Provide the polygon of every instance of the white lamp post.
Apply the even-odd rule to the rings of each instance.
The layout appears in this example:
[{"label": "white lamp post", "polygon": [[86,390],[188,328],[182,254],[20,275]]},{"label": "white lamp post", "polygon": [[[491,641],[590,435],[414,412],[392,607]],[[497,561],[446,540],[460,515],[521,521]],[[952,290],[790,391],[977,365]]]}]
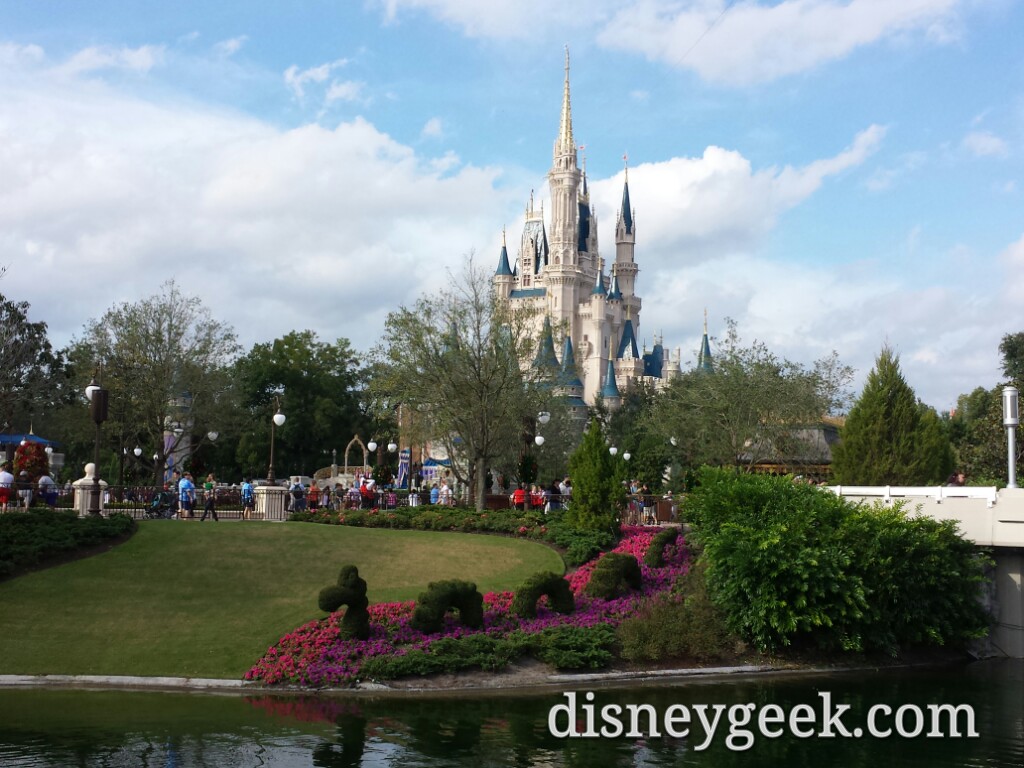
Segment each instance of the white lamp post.
[{"label": "white lamp post", "polygon": [[1019,417],[1019,390],[1013,386],[1006,386],[1002,392],[1003,414],[1003,424],[1007,431],[1008,459],[1008,488],[1017,488],[1016,475],[1016,462],[1015,429],[1020,424]]},{"label": "white lamp post", "polygon": [[269,485],[274,485],[276,481],[275,478],[273,465],[274,457],[274,447],[276,427],[283,426],[286,420],[286,416],[281,412],[279,397],[275,396],[275,401],[276,411],[272,419],[272,426],[270,450],[270,460],[267,479]]}]

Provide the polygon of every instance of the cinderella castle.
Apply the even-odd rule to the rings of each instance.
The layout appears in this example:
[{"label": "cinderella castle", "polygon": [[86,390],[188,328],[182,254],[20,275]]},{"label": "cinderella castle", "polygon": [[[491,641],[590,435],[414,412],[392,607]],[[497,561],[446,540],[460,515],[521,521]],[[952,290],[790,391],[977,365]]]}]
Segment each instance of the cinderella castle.
[{"label": "cinderella castle", "polygon": [[[572,125],[568,49],[559,132],[554,144],[553,163],[548,175],[551,204],[551,230],[545,227],[543,206],[536,207],[531,193],[516,262],[510,262],[507,245],[503,243],[493,281],[497,295],[510,303],[513,310],[524,309],[536,318],[539,346],[533,365],[557,368],[556,380],[571,406],[583,410],[600,396],[610,408],[621,403],[621,394],[631,382],[646,380],[660,387],[681,373],[680,351],[667,354],[659,337],[655,336],[652,350],[639,350],[637,340],[642,302],[635,289],[639,269],[635,260],[636,227],[635,214],[630,203],[627,167],[621,206],[617,213],[614,260],[608,265],[599,252],[597,218],[590,202],[585,169],[579,167]],[[712,365],[706,323],[698,365],[706,369]],[[560,340],[561,358],[556,354],[556,334]]]}]

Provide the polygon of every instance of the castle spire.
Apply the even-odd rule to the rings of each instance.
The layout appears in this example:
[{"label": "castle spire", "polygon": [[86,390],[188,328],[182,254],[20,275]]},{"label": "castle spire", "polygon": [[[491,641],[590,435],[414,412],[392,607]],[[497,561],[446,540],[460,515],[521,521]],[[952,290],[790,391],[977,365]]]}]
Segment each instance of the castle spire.
[{"label": "castle spire", "polygon": [[503,242],[499,257],[499,263],[496,272],[496,276],[512,276],[513,274],[512,269],[510,268],[507,250],[505,229],[503,227]]},{"label": "castle spire", "polygon": [[565,72],[563,102],[559,134],[555,155],[571,153],[575,155],[576,147],[573,136],[571,112],[569,72],[569,50],[566,44],[565,51]]},{"label": "castle spire", "polygon": [[702,340],[698,358],[698,370],[708,373],[714,372],[712,357],[709,340],[707,322],[707,310],[705,307],[704,314],[704,327]]}]

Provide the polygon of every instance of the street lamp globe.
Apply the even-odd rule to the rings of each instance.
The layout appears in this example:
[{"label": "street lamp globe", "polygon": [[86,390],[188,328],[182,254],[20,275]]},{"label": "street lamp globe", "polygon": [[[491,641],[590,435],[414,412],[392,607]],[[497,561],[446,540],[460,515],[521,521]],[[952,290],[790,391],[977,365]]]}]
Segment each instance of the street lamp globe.
[{"label": "street lamp globe", "polygon": [[211,442],[215,442],[219,437],[219,433],[216,431],[211,431],[207,433],[207,437]]},{"label": "street lamp globe", "polygon": [[158,453],[154,453],[152,458],[154,462],[157,462],[159,459],[159,455]]},{"label": "street lamp globe", "polygon": [[282,412],[278,412],[274,414],[273,419],[274,424],[279,427],[283,425],[286,421],[286,417]]},{"label": "street lamp globe", "polygon": [[614,457],[618,452],[618,448],[615,446],[610,446],[609,451],[610,455]]},{"label": "street lamp globe", "polygon": [[398,446],[394,441],[388,443],[387,448],[388,452],[393,453],[397,452]]},{"label": "street lamp globe", "polygon": [[551,415],[548,411],[543,411],[538,414],[537,420],[540,424],[545,425],[550,421]]},{"label": "street lamp globe", "polygon": [[142,457],[141,456],[143,451],[142,451],[141,447],[137,446],[136,446],[133,451],[134,454],[136,458]]},{"label": "street lamp globe", "polygon": [[538,446],[542,446],[545,442],[545,438],[541,435],[536,435],[534,439],[535,444]]},{"label": "street lamp globe", "polygon": [[95,375],[85,389],[86,398],[91,402],[96,391],[100,390],[100,387],[96,380]]},{"label": "street lamp globe", "polygon": [[367,449],[371,452],[373,452],[377,449],[378,445],[375,441],[371,440],[367,445]]},{"label": "street lamp globe", "polygon": [[623,455],[624,460],[628,462],[630,460],[631,456],[630,452],[625,452]]}]

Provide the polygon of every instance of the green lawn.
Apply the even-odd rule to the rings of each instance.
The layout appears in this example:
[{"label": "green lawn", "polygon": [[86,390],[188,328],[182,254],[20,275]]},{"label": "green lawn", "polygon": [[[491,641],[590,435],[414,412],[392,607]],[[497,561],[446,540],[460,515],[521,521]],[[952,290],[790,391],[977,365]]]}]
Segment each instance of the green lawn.
[{"label": "green lawn", "polygon": [[296,523],[208,523],[145,520],[132,539],[107,553],[0,583],[0,674],[83,674],[238,678],[282,635],[305,621],[323,616],[316,604],[319,589],[335,581],[341,565],[354,563],[368,584],[371,603],[414,599],[434,579],[459,578],[475,581],[482,592],[516,588],[528,575],[541,570],[564,571],[559,555],[542,544],[502,537],[411,531],[396,531]]}]

